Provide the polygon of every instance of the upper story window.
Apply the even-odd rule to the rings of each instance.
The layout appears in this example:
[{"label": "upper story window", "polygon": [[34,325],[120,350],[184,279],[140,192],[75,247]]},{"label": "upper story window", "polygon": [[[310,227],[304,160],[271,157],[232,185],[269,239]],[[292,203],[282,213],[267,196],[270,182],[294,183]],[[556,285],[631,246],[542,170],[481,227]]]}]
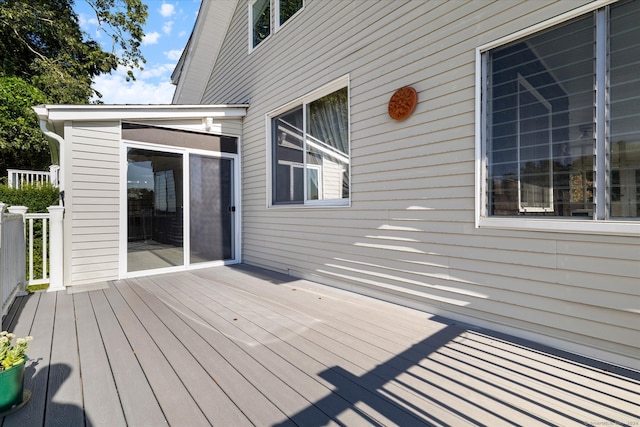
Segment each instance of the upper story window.
[{"label": "upper story window", "polygon": [[256,47],[264,40],[270,36],[272,32],[272,22],[275,22],[275,26],[276,30],[283,25],[300,10],[304,7],[304,0],[250,0],[249,6],[250,47],[252,49]]},{"label": "upper story window", "polygon": [[271,178],[271,204],[347,205],[349,201],[350,187],[349,97],[346,78],[332,84],[270,115],[272,171]]},{"label": "upper story window", "polygon": [[612,220],[636,221],[640,219],[640,79],[637,72],[640,60],[640,1],[627,1],[614,4],[571,19],[565,23],[503,44],[480,49],[479,65],[481,97],[479,119],[481,124],[479,181],[482,191],[478,208],[480,225],[491,225],[491,220],[511,218],[523,220],[530,226],[532,218],[589,220],[602,223]]},{"label": "upper story window", "polygon": [[251,37],[251,47],[254,48],[271,34],[271,13],[270,0],[254,0],[249,4],[250,10],[249,17],[250,21]]},{"label": "upper story window", "polygon": [[278,27],[283,25],[294,15],[303,8],[303,0],[276,0],[277,7],[276,10],[276,20]]}]

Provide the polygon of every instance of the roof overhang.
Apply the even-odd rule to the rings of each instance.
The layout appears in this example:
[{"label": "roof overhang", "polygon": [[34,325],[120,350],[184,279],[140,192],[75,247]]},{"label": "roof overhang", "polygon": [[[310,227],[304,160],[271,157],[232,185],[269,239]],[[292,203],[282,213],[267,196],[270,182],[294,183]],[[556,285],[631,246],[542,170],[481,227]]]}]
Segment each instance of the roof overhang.
[{"label": "roof overhang", "polygon": [[176,87],[173,98],[172,103],[176,104],[185,103],[196,103],[201,101],[212,71],[238,4],[240,0],[203,0],[191,35],[171,76],[171,81]]},{"label": "roof overhang", "polygon": [[246,114],[248,104],[224,105],[118,105],[90,104],[88,105],[40,105],[33,107],[40,120],[45,120],[49,122],[76,121],[143,120],[183,119],[214,118],[243,118]]}]

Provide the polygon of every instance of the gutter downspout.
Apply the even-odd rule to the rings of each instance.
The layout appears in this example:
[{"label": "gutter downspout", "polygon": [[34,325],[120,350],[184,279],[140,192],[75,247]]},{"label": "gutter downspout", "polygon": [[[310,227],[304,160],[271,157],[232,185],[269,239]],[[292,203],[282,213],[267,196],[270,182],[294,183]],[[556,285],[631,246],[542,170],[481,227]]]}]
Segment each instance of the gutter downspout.
[{"label": "gutter downspout", "polygon": [[61,165],[64,154],[64,138],[56,133],[48,129],[48,120],[40,118],[39,123],[41,131],[49,138],[58,143],[58,161],[59,167],[58,172],[59,206],[51,206],[47,208],[50,215],[50,239],[49,243],[50,247],[49,252],[50,263],[49,278],[49,287],[47,292],[65,291],[64,278],[64,230],[63,226],[64,218],[64,180]]},{"label": "gutter downspout", "polygon": [[41,131],[48,137],[54,140],[58,143],[58,163],[60,167],[59,172],[59,182],[60,198],[59,205],[64,207],[64,181],[61,164],[62,162],[64,150],[64,138],[56,133],[48,129],[47,125],[48,121],[44,119],[40,119],[39,123]]}]

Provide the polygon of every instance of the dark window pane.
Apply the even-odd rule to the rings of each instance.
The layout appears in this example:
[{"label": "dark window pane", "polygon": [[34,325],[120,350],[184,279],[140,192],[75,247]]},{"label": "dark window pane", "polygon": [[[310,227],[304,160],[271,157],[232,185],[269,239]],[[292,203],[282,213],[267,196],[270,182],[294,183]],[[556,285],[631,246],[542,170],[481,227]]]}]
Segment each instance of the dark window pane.
[{"label": "dark window pane", "polygon": [[183,160],[180,154],[133,148],[127,148],[127,171],[128,245],[128,271],[137,271],[181,265],[184,263],[183,250]]},{"label": "dark window pane", "polygon": [[490,215],[564,216],[589,215],[593,210],[593,189],[589,182],[593,176],[594,128],[595,41],[594,18],[591,14],[581,18],[491,51],[488,55],[489,78],[487,154],[488,158],[488,207]]},{"label": "dark window pane", "polygon": [[252,25],[252,34],[253,36],[252,40],[253,46],[254,48],[271,34],[271,23],[270,0],[256,0],[252,5],[252,16],[253,20]]},{"label": "dark window pane", "polygon": [[303,149],[303,111],[301,106],[273,119],[273,143],[274,163],[273,168],[274,172],[273,181],[274,188],[273,195],[273,203],[303,202],[304,198],[303,179],[304,156]]},{"label": "dark window pane", "polygon": [[640,75],[640,23],[640,2],[635,1],[612,6],[610,18],[610,72],[609,76],[610,90],[610,153],[611,167],[609,183],[610,187],[610,217],[639,217],[640,191],[637,177],[640,172]]},{"label": "dark window pane", "polygon": [[303,4],[303,0],[279,0],[280,14],[280,19],[279,24],[282,25],[298,11],[302,8]]},{"label": "dark window pane", "polygon": [[233,201],[233,161],[229,159],[190,154],[189,158],[190,170],[190,260],[191,264],[210,261],[227,260],[233,258],[233,215],[232,211]]}]

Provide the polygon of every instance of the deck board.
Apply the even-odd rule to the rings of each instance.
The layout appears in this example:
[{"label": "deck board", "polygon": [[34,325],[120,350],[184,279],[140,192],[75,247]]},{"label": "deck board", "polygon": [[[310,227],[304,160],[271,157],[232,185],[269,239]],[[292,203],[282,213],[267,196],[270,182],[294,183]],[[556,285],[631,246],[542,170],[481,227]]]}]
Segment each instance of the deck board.
[{"label": "deck board", "polygon": [[[261,419],[286,419],[286,415],[281,411],[243,375],[238,365],[223,357],[217,349],[219,347],[221,335],[202,321],[190,310],[180,304],[172,295],[167,293],[159,286],[160,280],[154,278],[156,285],[154,294],[162,298],[161,308],[158,312],[170,326],[176,335],[181,336],[190,343],[190,349],[216,383],[222,388],[231,401],[235,403],[249,419],[255,423],[259,424]],[[182,328],[181,324],[188,325]]]},{"label": "deck board", "polygon": [[423,425],[640,425],[640,374],[486,330],[479,330],[425,313],[344,291],[242,265],[128,279],[110,283],[107,289],[89,289],[85,292],[38,293],[18,298],[3,320],[3,326],[20,336],[33,335],[25,384],[35,395],[21,410],[0,420],[1,427],[33,425],[65,425],[109,426],[214,425],[218,426]]},{"label": "deck board", "polygon": [[[228,330],[224,333],[233,333],[236,338],[247,345],[254,357],[261,360],[276,375],[281,378],[297,392],[311,402],[318,401],[317,407],[323,414],[316,413],[312,415],[314,420],[318,420],[325,416],[327,424],[334,420],[350,426],[376,417],[372,414],[368,414],[364,419],[360,414],[351,412],[344,414],[336,411],[336,405],[346,406],[347,402],[344,398],[327,401],[322,398],[331,394],[333,385],[319,377],[314,379],[308,372],[323,372],[327,367],[292,345],[276,345],[285,343],[276,334],[272,334],[258,324],[250,321],[248,308],[240,304],[229,307],[212,299],[203,303],[208,309],[223,317],[234,319],[234,326],[238,328],[239,332]],[[273,310],[266,317],[268,323],[273,324]],[[330,418],[329,413],[340,414],[334,419]],[[285,339],[293,337],[293,334],[286,334]],[[198,292],[204,290],[191,287]],[[219,295],[218,300],[223,301],[223,297]],[[293,420],[304,423],[306,420]],[[384,419],[380,422],[390,422]],[[312,411],[308,410],[305,416]]]},{"label": "deck board", "polygon": [[84,406],[92,418],[88,422],[94,427],[116,427],[127,426],[123,410],[119,400],[115,382],[90,298],[88,293],[74,294],[74,302],[77,325],[78,347],[83,383]]},{"label": "deck board", "polygon": [[[159,404],[169,424],[176,425],[182,423],[196,427],[209,424],[183,383],[181,382],[168,359],[173,355],[164,354],[138,317],[140,314],[144,315],[143,308],[139,300],[133,299],[125,300],[119,289],[114,287],[104,291],[104,292],[139,362]],[[161,327],[162,323],[155,321]]]},{"label": "deck board", "polygon": [[80,373],[80,367],[76,349],[78,348],[73,296],[61,292],[56,294],[56,306],[49,372],[47,395],[51,397],[47,403],[45,413],[45,424],[52,427],[56,426],[67,427],[83,427],[85,423],[83,407],[82,387]]},{"label": "deck board", "polygon": [[[254,340],[237,326],[237,313],[225,313],[221,315],[206,304],[201,304],[200,300],[178,288],[173,287],[172,293],[178,301],[188,306],[191,311],[207,328],[217,333],[220,345],[216,347],[224,359],[240,364],[243,368],[242,374],[258,389],[285,414],[298,412],[305,408],[308,408],[307,418],[299,420],[305,424],[325,416],[301,395],[284,379],[275,374],[273,370],[280,370],[281,366],[271,365],[256,354],[261,349]],[[279,420],[260,420],[264,422],[273,423]]]},{"label": "deck board", "polygon": [[[127,423],[132,426],[155,426],[168,425],[165,417],[128,340],[103,291],[96,291],[89,294],[116,386]],[[87,414],[87,418],[93,418],[93,414]]]},{"label": "deck board", "polygon": [[[380,360],[372,357],[355,346],[342,343],[337,339],[338,335],[346,335],[337,330],[332,330],[329,335],[318,332],[314,325],[327,323],[335,320],[330,309],[327,313],[311,317],[299,309],[292,309],[292,304],[284,305],[280,302],[274,302],[265,298],[257,298],[251,306],[255,312],[251,312],[242,304],[229,299],[226,303],[233,305],[241,316],[261,326],[264,330],[271,329],[273,336],[282,336],[282,342],[289,342],[290,351],[305,355],[315,361],[316,365],[301,367],[305,370],[324,373],[319,377],[327,387],[334,389],[334,393],[343,399],[339,400],[335,396],[328,400],[335,406],[349,402],[356,405],[369,419],[375,419],[386,425],[396,423],[401,419],[405,425],[417,422],[410,412],[371,391],[376,389],[380,384],[386,382],[387,377],[376,374],[360,378],[359,374],[364,375],[368,369],[376,366]],[[404,401],[420,408],[428,403],[414,393],[391,385],[392,392]],[[200,283],[194,290],[200,294],[214,296],[206,305],[216,305],[225,299],[224,294],[213,289],[202,288],[207,284]],[[243,302],[251,298],[250,294],[244,294]],[[281,353],[288,347],[280,346],[277,352]],[[305,361],[304,357],[295,357],[296,362]],[[454,418],[448,421],[455,424],[461,420]],[[297,339],[301,334],[309,337],[303,340]],[[389,372],[385,367],[378,367],[379,371]],[[272,345],[266,336],[264,345]],[[318,404],[329,404],[322,399]],[[226,307],[220,307],[218,312]],[[302,323],[296,324],[299,319]]]},{"label": "deck board", "polygon": [[[183,414],[179,420],[193,426],[219,423],[221,425],[241,425],[247,423],[232,403],[194,356],[188,351],[191,345],[186,336],[173,332],[162,316],[162,307],[158,307],[157,300],[153,295],[146,293],[136,294],[128,282],[119,282],[118,290],[126,300],[175,372],[181,383],[188,387],[188,396],[183,397],[194,401],[206,420],[199,415],[195,418],[192,412],[197,410],[182,402],[172,403],[174,405],[184,405],[187,414]],[[170,368],[170,366],[159,367],[159,373]],[[160,312],[153,313],[152,307]],[[176,395],[176,390],[172,389],[171,393]]]},{"label": "deck board", "polygon": [[[27,363],[25,370],[24,388],[31,391],[32,395],[29,403],[19,411],[7,416],[2,427],[43,425],[47,398],[47,388],[50,365],[55,313],[56,293],[44,293],[35,298],[31,298],[27,303],[30,309],[35,308],[34,317],[30,319],[24,319],[22,314],[14,332],[19,337],[27,335],[38,336],[30,344],[28,355],[30,359]],[[38,307],[32,307],[34,303]]]}]

